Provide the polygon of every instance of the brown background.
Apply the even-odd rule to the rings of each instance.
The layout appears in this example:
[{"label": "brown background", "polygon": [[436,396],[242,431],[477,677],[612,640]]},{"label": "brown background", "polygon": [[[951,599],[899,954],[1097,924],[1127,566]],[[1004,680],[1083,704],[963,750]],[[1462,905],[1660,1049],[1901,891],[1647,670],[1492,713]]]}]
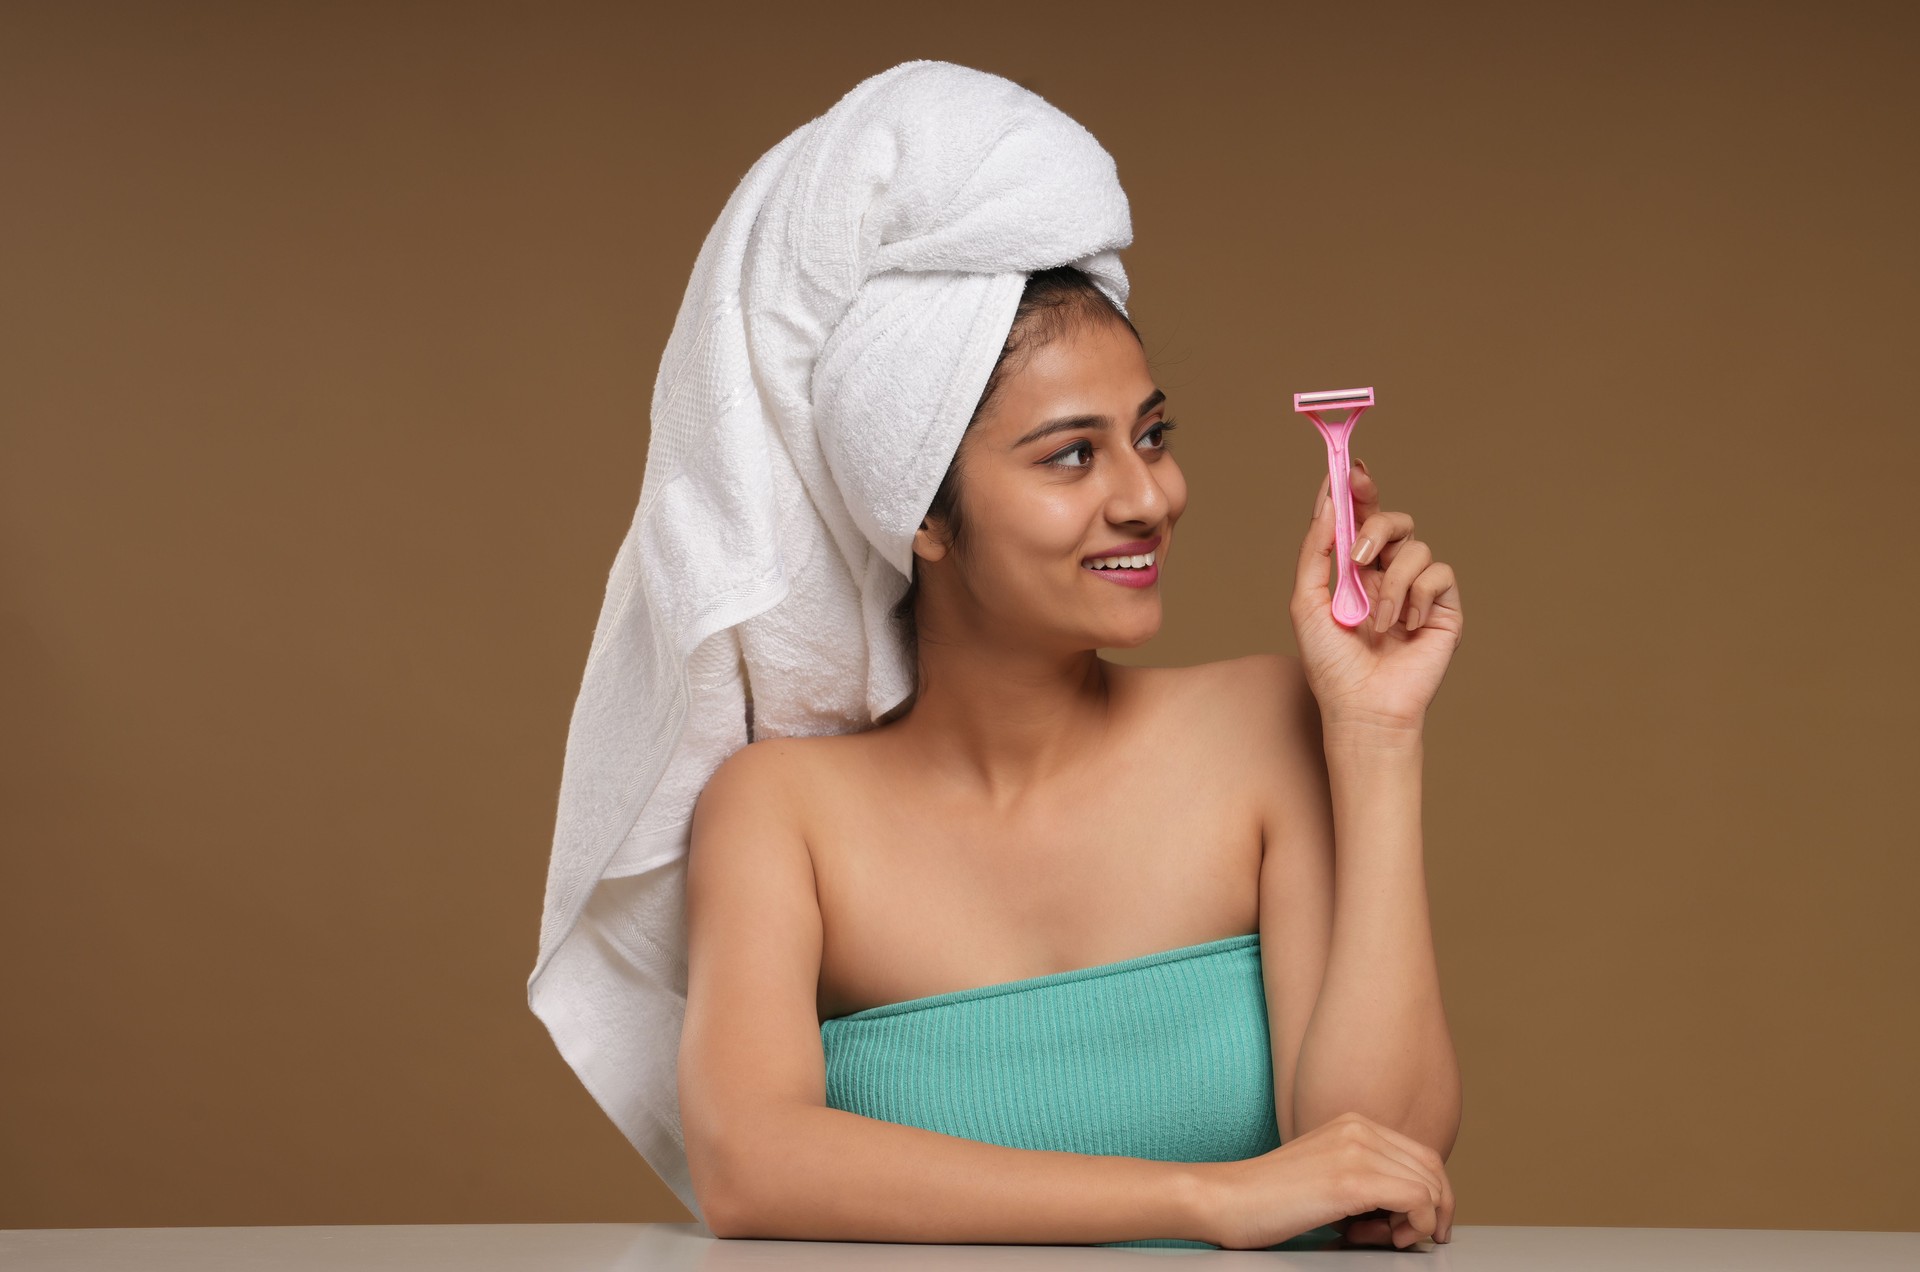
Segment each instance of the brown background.
[{"label": "brown background", "polygon": [[683,1211],[581,1088],[525,1005],[566,729],[606,576],[639,490],[652,377],[701,239],[750,162],[865,76],[913,56],[948,58],[1017,78],[1087,125],[1115,156],[1134,208],[1133,311],[1183,428],[1174,441],[1193,489],[1161,636],[1121,659],[1184,664],[1291,646],[1285,589],[1325,458],[1291,391],[1376,384],[1355,448],[1460,578],[1469,630],[1430,718],[1426,844],[1440,960],[1466,1082],[1464,1130],[1450,1166],[1464,1223],[1916,1229],[1915,685],[1916,17],[1909,4],[1191,6],[1098,4],[740,6],[80,4],[0,8],[4,679],[0,1225],[19,1227],[685,1219]]}]

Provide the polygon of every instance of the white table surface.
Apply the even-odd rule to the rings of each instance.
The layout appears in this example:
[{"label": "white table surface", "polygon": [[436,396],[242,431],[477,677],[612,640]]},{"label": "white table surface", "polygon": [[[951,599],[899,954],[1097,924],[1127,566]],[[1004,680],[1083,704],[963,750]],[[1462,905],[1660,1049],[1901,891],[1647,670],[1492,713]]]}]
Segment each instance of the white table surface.
[{"label": "white table surface", "polygon": [[15,1272],[314,1272],[325,1270],[488,1272],[629,1272],[689,1269],[764,1272],[897,1268],[1007,1271],[1141,1267],[1141,1259],[1195,1260],[1195,1267],[1466,1269],[1505,1272],[1568,1269],[1646,1272],[1736,1269],[1764,1272],[1915,1272],[1920,1269],[1920,1233],[1749,1229],[1457,1226],[1449,1244],[1422,1243],[1411,1250],[1258,1251],[1062,1246],[886,1244],[714,1239],[698,1223],[382,1225],[48,1229],[0,1230],[0,1270]]}]

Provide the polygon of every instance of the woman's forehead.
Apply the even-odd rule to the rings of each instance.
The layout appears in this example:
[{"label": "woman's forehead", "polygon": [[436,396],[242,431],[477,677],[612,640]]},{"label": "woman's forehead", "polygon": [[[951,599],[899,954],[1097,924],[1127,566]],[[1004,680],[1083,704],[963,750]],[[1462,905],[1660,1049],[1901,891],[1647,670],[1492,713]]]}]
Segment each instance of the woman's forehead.
[{"label": "woman's forehead", "polygon": [[1059,336],[1031,352],[1017,371],[1003,381],[988,423],[990,430],[1011,440],[1025,436],[1037,425],[1063,417],[1109,416],[1126,425],[1158,403],[1158,392],[1137,339],[1118,321],[1099,325],[1107,330],[1076,331]]}]

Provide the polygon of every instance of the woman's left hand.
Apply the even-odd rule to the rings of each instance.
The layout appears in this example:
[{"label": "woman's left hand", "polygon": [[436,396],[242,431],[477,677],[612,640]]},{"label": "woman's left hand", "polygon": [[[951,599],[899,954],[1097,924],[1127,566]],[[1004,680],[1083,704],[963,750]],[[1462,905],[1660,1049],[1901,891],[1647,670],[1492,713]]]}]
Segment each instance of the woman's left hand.
[{"label": "woman's left hand", "polygon": [[1419,731],[1464,629],[1459,592],[1452,567],[1435,560],[1427,544],[1413,537],[1414,519],[1407,513],[1381,510],[1377,485],[1357,458],[1349,473],[1356,525],[1355,547],[1370,538],[1374,546],[1357,569],[1372,610],[1359,626],[1349,629],[1335,622],[1330,611],[1335,530],[1329,476],[1322,479],[1314,516],[1300,551],[1290,612],[1305,676],[1319,703],[1324,726]]}]

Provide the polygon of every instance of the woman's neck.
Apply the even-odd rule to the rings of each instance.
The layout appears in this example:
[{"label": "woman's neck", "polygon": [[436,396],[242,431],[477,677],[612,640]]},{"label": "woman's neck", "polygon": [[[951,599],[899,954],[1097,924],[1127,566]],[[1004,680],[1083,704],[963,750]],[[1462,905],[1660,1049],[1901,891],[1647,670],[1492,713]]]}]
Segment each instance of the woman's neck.
[{"label": "woman's neck", "polygon": [[919,690],[908,713],[887,726],[915,760],[953,778],[962,796],[1005,812],[1019,803],[1023,795],[1084,769],[1106,735],[1110,719],[1112,667],[1091,650],[1062,655],[1016,653],[970,641],[960,645],[922,644],[919,651]]}]

